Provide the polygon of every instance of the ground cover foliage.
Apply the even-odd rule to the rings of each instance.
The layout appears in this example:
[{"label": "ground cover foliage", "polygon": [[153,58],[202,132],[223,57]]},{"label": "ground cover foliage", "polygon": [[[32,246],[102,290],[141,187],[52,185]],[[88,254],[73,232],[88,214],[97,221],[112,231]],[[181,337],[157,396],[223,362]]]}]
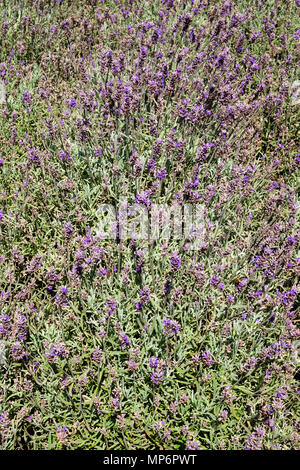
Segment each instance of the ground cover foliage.
[{"label": "ground cover foliage", "polygon": [[[0,153],[0,326],[1,352],[0,425],[2,449],[299,449],[299,384],[298,366],[299,252],[299,104],[293,84],[299,77],[299,1],[209,1],[205,0],[99,1],[1,1],[0,69],[1,87]],[[188,250],[184,240],[102,239],[97,232],[99,204],[118,204],[121,199],[145,205],[149,211],[154,203],[167,205],[197,203],[205,206],[205,231],[201,250]]]}]

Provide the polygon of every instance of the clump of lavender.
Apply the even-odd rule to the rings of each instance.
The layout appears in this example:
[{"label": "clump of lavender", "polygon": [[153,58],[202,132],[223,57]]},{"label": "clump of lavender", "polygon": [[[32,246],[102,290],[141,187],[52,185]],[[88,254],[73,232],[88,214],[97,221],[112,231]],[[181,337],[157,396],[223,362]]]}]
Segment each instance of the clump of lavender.
[{"label": "clump of lavender", "polygon": [[28,333],[27,322],[25,315],[23,315],[20,313],[18,313],[15,318],[13,328],[14,334],[18,337],[19,341],[24,341],[27,337]]},{"label": "clump of lavender", "polygon": [[19,342],[16,342],[12,345],[11,350],[11,354],[14,361],[21,361],[28,358],[28,354],[27,354],[23,345]]},{"label": "clump of lavender", "polygon": [[116,387],[113,392],[113,397],[111,399],[111,403],[112,407],[116,410],[120,407],[120,400],[122,395],[122,391],[120,387]]},{"label": "clump of lavender", "polygon": [[163,333],[166,337],[172,337],[178,334],[182,327],[181,327],[180,323],[175,320],[170,320],[172,319],[165,318],[163,321],[164,328]]},{"label": "clump of lavender", "polygon": [[129,345],[130,347],[130,341],[128,337],[124,332],[120,332],[119,337],[121,345],[122,350],[123,349],[128,348]]},{"label": "clump of lavender", "polygon": [[236,398],[232,391],[231,387],[230,385],[226,385],[223,390],[222,389],[221,395],[224,399],[227,404],[232,404]]},{"label": "clump of lavender", "polygon": [[32,104],[33,100],[32,95],[29,91],[25,91],[22,95],[22,103],[25,104],[30,104],[28,105]]},{"label": "clump of lavender", "polygon": [[65,236],[68,241],[71,239],[74,233],[74,228],[72,223],[70,222],[66,222],[68,223],[65,223],[63,230]]},{"label": "clump of lavender", "polygon": [[117,416],[116,423],[119,429],[123,431],[125,429],[126,421],[125,419],[126,415],[127,414],[123,413]]},{"label": "clump of lavender", "polygon": [[256,357],[249,357],[246,362],[242,365],[242,369],[244,372],[248,372],[254,369],[258,361]]},{"label": "clump of lavender", "polygon": [[110,318],[110,317],[116,313],[117,309],[118,303],[116,299],[112,297],[108,298],[105,303],[106,319]]},{"label": "clump of lavender", "polygon": [[129,349],[129,354],[128,369],[132,371],[133,371],[137,370],[139,366],[138,362],[137,362],[141,352],[139,348],[134,348]]},{"label": "clump of lavender", "polygon": [[173,285],[171,280],[167,279],[164,284],[163,287],[163,289],[166,295],[167,295],[171,292]]},{"label": "clump of lavender", "polygon": [[201,447],[199,442],[195,440],[191,439],[189,439],[186,443],[186,450],[201,450]]},{"label": "clump of lavender", "polygon": [[49,363],[57,363],[59,359],[61,359],[68,358],[69,354],[69,351],[64,344],[58,341],[52,344],[49,344],[49,342],[46,342],[45,345],[47,349],[44,355],[47,359]]},{"label": "clump of lavender", "polygon": [[265,437],[265,431],[262,427],[258,427],[254,432],[249,435],[246,446],[245,445],[245,450],[262,450],[264,435]]},{"label": "clump of lavender", "polygon": [[12,251],[13,260],[16,265],[17,269],[22,270],[24,266],[24,257],[20,250],[18,248],[14,247]]},{"label": "clump of lavender", "polygon": [[1,314],[0,317],[0,338],[2,338],[6,337],[10,335],[12,331],[12,325],[11,325],[9,316],[4,314]]},{"label": "clump of lavender", "polygon": [[[71,156],[63,150],[59,152],[60,159],[61,157],[62,159],[63,160],[68,160],[70,163],[71,159]],[[71,227],[69,225],[67,228],[65,224],[65,229],[67,233],[68,231]]]},{"label": "clump of lavender", "polygon": [[30,262],[26,267],[28,273],[37,273],[42,265],[41,259],[42,259],[41,255],[38,254],[34,256]]},{"label": "clump of lavender", "polygon": [[150,379],[155,386],[159,385],[163,383],[165,376],[164,364],[160,361],[159,361],[157,357],[151,357],[149,360],[149,364],[150,368],[155,369],[150,377]]},{"label": "clump of lavender", "polygon": [[156,432],[160,433],[159,432],[166,426],[166,423],[163,419],[162,421],[155,423],[154,427],[155,427]]},{"label": "clump of lavender", "polygon": [[150,299],[151,292],[149,287],[147,286],[143,287],[145,288],[139,290],[140,298],[136,305],[137,310],[142,310],[144,304],[147,303],[145,304],[149,303]]},{"label": "clump of lavender", "polygon": [[63,307],[68,305],[68,298],[67,293],[68,295],[68,289],[66,286],[62,286],[59,291],[57,295],[55,297],[55,302],[58,307]]},{"label": "clump of lavender", "polygon": [[53,266],[51,266],[49,270],[48,272],[47,270],[45,277],[45,281],[47,285],[47,289],[51,292],[54,288],[58,280],[58,275],[57,275]]},{"label": "clump of lavender", "polygon": [[[4,449],[48,449],[47,428],[57,433],[51,446],[71,448],[93,447],[120,448],[217,449],[294,449],[299,447],[297,366],[299,330],[297,322],[300,260],[297,251],[299,243],[297,181],[300,157],[296,132],[299,106],[297,79],[298,0],[268,2],[196,1],[153,0],[151,9],[139,1],[121,2],[61,2],[22,2],[22,16],[18,0],[8,1],[0,27],[5,45],[0,63],[0,239],[0,337],[7,356],[1,366],[0,389],[2,444]],[[175,233],[173,209],[181,208],[183,217],[192,206],[194,210],[188,227],[182,217],[182,236]],[[100,229],[98,207],[109,203],[114,215],[106,218],[107,238]],[[160,207],[159,234],[150,233],[157,203]],[[123,229],[125,221],[119,207],[124,200],[132,233]],[[32,409],[34,391],[38,390],[40,414]],[[146,217],[150,226],[145,239],[139,236]],[[198,207],[204,227],[200,234]],[[198,243],[189,243],[192,233]]]},{"label": "clump of lavender", "polygon": [[218,420],[222,422],[225,422],[228,416],[228,411],[226,410],[222,410],[218,415]]},{"label": "clump of lavender", "polygon": [[68,446],[69,443],[68,438],[68,431],[66,427],[64,426],[58,425],[56,429],[56,435],[58,440],[60,444],[64,446]]},{"label": "clump of lavender", "polygon": [[200,361],[200,356],[198,354],[194,354],[192,357],[192,360],[194,368],[197,369],[199,365]]},{"label": "clump of lavender", "polygon": [[180,270],[181,266],[181,261],[180,257],[176,254],[171,258],[171,270],[175,272]]},{"label": "clump of lavender", "polygon": [[88,373],[84,373],[78,378],[77,382],[80,387],[80,388],[84,388],[88,384],[89,378]]},{"label": "clump of lavender", "polygon": [[141,273],[145,264],[145,259],[144,250],[137,250],[136,255],[136,271],[137,273]]},{"label": "clump of lavender", "polygon": [[11,421],[9,417],[9,414],[7,410],[4,410],[0,415],[1,436],[1,438],[2,444],[8,436],[11,426]]},{"label": "clump of lavender", "polygon": [[212,354],[210,350],[206,349],[206,351],[202,352],[201,355],[201,359],[203,363],[207,366],[209,366],[214,363],[214,360]]},{"label": "clump of lavender", "polygon": [[149,364],[150,368],[156,369],[158,367],[159,363],[158,358],[156,357],[151,357],[149,360]]},{"label": "clump of lavender", "polygon": [[100,348],[96,347],[93,352],[92,355],[92,360],[97,363],[100,364],[103,360],[103,352]]}]

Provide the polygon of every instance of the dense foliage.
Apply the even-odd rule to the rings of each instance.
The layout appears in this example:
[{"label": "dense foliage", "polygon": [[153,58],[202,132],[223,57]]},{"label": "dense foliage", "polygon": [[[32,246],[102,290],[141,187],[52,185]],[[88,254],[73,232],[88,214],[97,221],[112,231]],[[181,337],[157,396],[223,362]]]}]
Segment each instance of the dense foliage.
[{"label": "dense foliage", "polygon": [[[295,89],[299,64],[299,0],[231,1],[177,0],[1,0],[0,77],[2,81],[0,112],[0,336],[1,342],[0,387],[0,430],[4,449],[299,449],[299,377],[298,278],[300,262],[297,171],[300,163],[299,142],[300,104]],[[99,204],[117,204],[126,197],[129,204],[144,203],[148,211],[153,204],[201,203],[205,208],[205,235],[200,251],[186,250],[185,240],[104,239],[97,232]]]}]

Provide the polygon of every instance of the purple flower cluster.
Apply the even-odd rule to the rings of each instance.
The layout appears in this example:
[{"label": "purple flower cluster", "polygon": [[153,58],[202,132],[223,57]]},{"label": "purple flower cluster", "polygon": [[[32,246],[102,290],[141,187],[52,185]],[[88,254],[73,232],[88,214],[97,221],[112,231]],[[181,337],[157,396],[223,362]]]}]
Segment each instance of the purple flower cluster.
[{"label": "purple flower cluster", "polygon": [[163,321],[164,328],[163,332],[166,337],[176,336],[181,329],[182,328],[180,324],[175,320],[170,320],[172,319],[165,318]]},{"label": "purple flower cluster", "polygon": [[54,342],[56,343],[50,344],[52,345],[46,344],[47,349],[44,355],[47,359],[49,363],[54,363],[58,362],[59,359],[63,359],[68,358],[69,354],[69,351],[63,343],[59,342]]}]

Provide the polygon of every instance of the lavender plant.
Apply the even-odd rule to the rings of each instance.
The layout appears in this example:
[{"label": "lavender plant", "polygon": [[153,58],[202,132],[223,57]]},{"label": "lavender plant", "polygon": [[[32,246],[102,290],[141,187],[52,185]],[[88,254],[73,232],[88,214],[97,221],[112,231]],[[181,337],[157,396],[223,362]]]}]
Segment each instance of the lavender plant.
[{"label": "lavender plant", "polygon": [[[295,84],[299,78],[299,0],[230,1],[184,0],[48,0],[1,0],[0,95],[0,331],[1,353],[0,370],[0,428],[2,449],[172,449],[250,449],[299,449],[299,327],[299,134],[300,116]],[[131,207],[141,204],[149,214],[153,205],[203,204],[204,234],[199,250],[189,250],[185,239],[165,238],[158,233],[146,239],[118,236],[120,221],[117,216],[114,240],[98,234],[100,204],[119,205],[125,198]]]}]

